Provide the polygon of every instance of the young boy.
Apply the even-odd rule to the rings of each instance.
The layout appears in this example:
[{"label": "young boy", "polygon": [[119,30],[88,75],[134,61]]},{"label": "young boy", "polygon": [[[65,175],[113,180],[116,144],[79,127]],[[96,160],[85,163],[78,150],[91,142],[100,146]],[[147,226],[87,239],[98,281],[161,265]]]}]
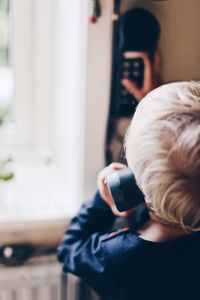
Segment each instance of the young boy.
[{"label": "young boy", "polygon": [[89,202],[84,203],[79,213],[72,221],[58,249],[58,258],[63,263],[65,272],[71,272],[84,278],[99,294],[105,300],[171,300],[200,299],[199,278],[200,262],[199,258],[200,248],[200,119],[200,82],[179,82],[165,85],[149,93],[139,104],[126,137],[126,153],[128,165],[135,175],[138,184],[144,195],[149,214],[149,218],[136,230],[132,228],[126,228],[110,233],[109,231],[116,217],[121,216],[127,217],[135,211],[119,213],[116,209],[108,192],[105,182],[105,176],[114,170],[126,167],[116,162],[100,172],[98,179],[98,191],[94,198]]}]

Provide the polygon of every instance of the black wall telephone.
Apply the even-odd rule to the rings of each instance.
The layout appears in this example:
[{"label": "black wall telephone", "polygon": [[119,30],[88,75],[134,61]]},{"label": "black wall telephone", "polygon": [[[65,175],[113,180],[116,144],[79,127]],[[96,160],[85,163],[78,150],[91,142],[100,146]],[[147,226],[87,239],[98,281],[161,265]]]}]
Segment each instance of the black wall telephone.
[{"label": "black wall telephone", "polygon": [[123,78],[127,78],[133,81],[140,89],[143,85],[144,77],[144,65],[143,60],[140,56],[139,52],[148,52],[150,60],[153,60],[154,53],[156,48],[160,33],[160,27],[156,18],[147,10],[140,8],[134,8],[129,10],[119,17],[117,28],[115,32],[116,36],[115,48],[113,60],[113,81],[111,103],[111,112],[118,117],[133,115],[137,102],[133,95],[124,88],[121,82]]},{"label": "black wall telephone", "polygon": [[[160,34],[160,27],[156,18],[147,10],[140,8],[134,8],[127,11],[113,22],[113,38],[112,81],[110,107],[107,130],[105,153],[105,157],[107,165],[113,161],[120,161],[126,164],[124,157],[122,148],[124,133],[123,122],[124,118],[130,122],[138,102],[130,92],[126,90],[122,83],[122,79],[127,78],[134,82],[139,88],[143,87],[145,67],[140,52],[147,52],[151,61],[154,56]],[[116,5],[115,10],[116,15],[120,15],[120,0],[115,0]]]}]

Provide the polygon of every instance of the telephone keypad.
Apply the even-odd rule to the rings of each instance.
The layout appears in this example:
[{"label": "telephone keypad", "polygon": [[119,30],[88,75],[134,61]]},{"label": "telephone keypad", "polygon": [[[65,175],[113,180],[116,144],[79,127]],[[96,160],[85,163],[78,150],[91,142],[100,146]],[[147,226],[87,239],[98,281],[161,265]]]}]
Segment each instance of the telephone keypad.
[{"label": "telephone keypad", "polygon": [[144,63],[142,58],[140,57],[137,58],[124,58],[122,66],[121,75],[122,75],[121,78],[127,78],[134,82],[140,89],[143,85],[144,69]]},{"label": "telephone keypad", "polygon": [[[138,88],[142,88],[143,84],[144,76],[144,63],[142,58],[140,57],[129,58],[123,57],[122,63],[121,64],[120,77],[120,81],[125,78],[130,80],[134,82],[138,87]],[[128,115],[133,111],[134,111],[136,106],[138,102],[135,98],[133,93],[125,88],[121,82],[120,89],[121,90],[117,92],[118,98],[119,96],[120,110],[122,115]]]}]

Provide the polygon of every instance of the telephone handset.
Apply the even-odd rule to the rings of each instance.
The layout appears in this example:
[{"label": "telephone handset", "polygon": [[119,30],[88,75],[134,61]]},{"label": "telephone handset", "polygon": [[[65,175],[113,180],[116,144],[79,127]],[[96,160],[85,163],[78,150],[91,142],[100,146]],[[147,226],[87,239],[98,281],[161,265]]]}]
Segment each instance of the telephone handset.
[{"label": "telephone handset", "polygon": [[105,180],[109,191],[116,206],[118,210],[118,211],[122,212],[136,207],[140,205],[145,203],[143,194],[139,188],[136,183],[135,178],[132,172],[129,168],[126,168],[119,171],[115,171],[108,175]]}]

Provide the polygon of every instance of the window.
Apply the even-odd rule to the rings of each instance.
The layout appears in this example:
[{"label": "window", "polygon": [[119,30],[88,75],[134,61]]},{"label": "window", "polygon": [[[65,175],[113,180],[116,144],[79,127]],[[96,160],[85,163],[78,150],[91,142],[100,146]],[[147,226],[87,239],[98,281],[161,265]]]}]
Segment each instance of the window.
[{"label": "window", "polygon": [[104,147],[106,124],[108,111],[111,63],[112,24],[110,20],[110,13],[112,9],[112,2],[105,2],[104,13],[96,25],[88,24],[88,1],[82,0],[10,0],[9,10],[11,31],[10,55],[15,84],[10,122],[5,126],[0,126],[0,150],[4,150],[13,156],[13,170],[15,174],[14,179],[0,185],[0,217],[1,221],[58,218],[72,215],[82,201],[92,194],[96,186],[96,178],[98,171],[104,166]]},{"label": "window", "polygon": [[7,0],[0,0],[1,6],[0,6],[2,18],[0,22],[2,23],[0,35],[1,43],[1,52],[2,56],[0,68],[0,78],[1,82],[0,87],[0,106],[3,112],[4,118],[3,126],[0,126],[0,132],[1,136],[0,143],[0,154],[4,156],[12,156],[17,158],[23,151],[23,157],[30,155],[30,145],[32,144],[31,125],[31,118],[30,114],[31,108],[31,70],[30,50],[31,22],[31,1]]},{"label": "window", "polygon": [[[79,52],[80,44],[85,38],[85,33],[87,29],[87,14],[82,15],[82,5],[87,8],[80,0],[63,1],[35,0],[9,0],[9,11],[5,9],[5,14],[9,20],[12,31],[10,47],[8,51],[10,55],[13,69],[15,86],[12,104],[12,114],[9,122],[0,128],[0,149],[13,157],[13,170],[15,174],[14,179],[7,182],[1,182],[0,191],[1,196],[0,203],[1,208],[0,213],[1,221],[58,218],[67,215],[72,215],[82,199],[82,160],[83,144],[79,134],[83,128],[82,124],[83,118],[82,102],[77,85],[80,87],[81,67],[79,63],[83,52]],[[84,25],[82,28],[81,23],[84,17]]]},{"label": "window", "polygon": [[11,10],[10,12],[11,0],[0,0],[0,83],[1,81],[0,88],[0,124],[7,121],[11,119],[11,114],[14,91],[13,71],[12,66],[11,59],[12,61],[11,54],[12,49],[11,40]]}]

